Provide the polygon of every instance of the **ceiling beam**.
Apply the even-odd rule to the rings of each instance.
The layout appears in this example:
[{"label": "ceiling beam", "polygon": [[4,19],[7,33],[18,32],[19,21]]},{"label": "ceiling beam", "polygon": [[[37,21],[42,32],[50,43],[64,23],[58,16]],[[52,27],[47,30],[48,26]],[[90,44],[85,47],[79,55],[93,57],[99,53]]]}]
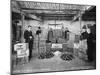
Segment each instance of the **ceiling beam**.
[{"label": "ceiling beam", "polygon": [[70,15],[69,16],[65,15],[67,16],[55,16],[57,15],[53,16],[48,16],[50,15],[46,16],[43,17],[74,17]]},{"label": "ceiling beam", "polygon": [[53,17],[58,16],[58,17],[65,16],[74,16],[76,14],[35,14],[38,16],[42,16],[46,17],[51,16]]},{"label": "ceiling beam", "polygon": [[[46,11],[44,10],[49,11],[59,11],[59,9],[40,9],[28,8],[22,8],[22,10],[42,10]],[[60,9],[60,11],[80,11],[77,9]]]},{"label": "ceiling beam", "polygon": [[66,18],[68,17],[58,17],[60,18],[52,17],[46,17],[42,19],[47,20],[72,20],[72,18],[70,17]]},{"label": "ceiling beam", "polygon": [[87,10],[88,12],[94,8],[96,6],[90,6]]}]

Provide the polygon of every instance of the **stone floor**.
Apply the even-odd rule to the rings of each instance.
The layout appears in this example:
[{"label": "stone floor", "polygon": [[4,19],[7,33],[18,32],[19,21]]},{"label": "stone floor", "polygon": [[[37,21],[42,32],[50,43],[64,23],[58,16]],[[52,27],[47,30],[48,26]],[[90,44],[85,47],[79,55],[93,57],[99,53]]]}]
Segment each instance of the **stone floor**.
[{"label": "stone floor", "polygon": [[65,71],[74,70],[89,69],[95,69],[95,63],[93,62],[90,63],[78,58],[79,57],[75,57],[73,60],[69,61],[65,61],[60,58],[60,55],[56,56],[52,57],[54,58],[46,59],[38,59],[37,56],[38,56],[37,52],[34,52],[32,59],[27,63],[23,64],[14,65],[13,68],[12,72],[15,73],[28,73],[43,72],[58,71],[63,71],[67,70]]},{"label": "stone floor", "polygon": [[[60,55],[52,57],[53,58],[47,59],[38,59],[38,50],[36,50],[37,47],[38,46],[36,44],[33,45],[36,45],[36,46],[34,46],[33,54],[33,57],[32,58],[28,63],[15,65],[14,63],[13,65],[12,72],[15,73],[28,73],[43,72],[58,71],[63,71],[67,70],[65,71],[74,70],[89,69],[95,69],[95,62],[90,62],[92,63],[86,62],[86,61],[81,59],[77,57],[76,57],[70,61],[65,61],[60,58]],[[45,48],[47,50],[48,48],[49,50],[49,44],[48,47],[44,47],[46,46],[46,44],[42,42],[42,44],[40,44],[40,47],[43,47],[43,50],[39,51],[45,52]],[[72,47],[71,48],[73,47],[73,42],[70,41],[66,43],[68,43],[68,46],[67,45],[63,47],[66,49],[68,47]]]}]

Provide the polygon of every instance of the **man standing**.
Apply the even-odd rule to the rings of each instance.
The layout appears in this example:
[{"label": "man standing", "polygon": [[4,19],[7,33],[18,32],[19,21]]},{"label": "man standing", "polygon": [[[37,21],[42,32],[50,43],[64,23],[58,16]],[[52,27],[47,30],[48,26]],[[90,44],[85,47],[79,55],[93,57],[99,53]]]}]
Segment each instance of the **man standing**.
[{"label": "man standing", "polygon": [[90,29],[87,30],[88,34],[87,43],[88,48],[87,53],[88,57],[88,61],[93,61],[93,56],[94,48],[95,44],[93,43],[94,37],[93,32],[92,34]]},{"label": "man standing", "polygon": [[29,24],[27,31],[26,29],[24,32],[24,34],[25,42],[28,43],[29,49],[29,61],[32,57],[32,53],[33,45],[34,38],[32,34],[31,27]]},{"label": "man standing", "polygon": [[81,35],[81,40],[87,39],[87,54],[88,60],[89,62],[93,61],[93,55],[94,49],[93,51],[94,47],[93,38],[94,40],[93,32],[92,34],[90,28],[85,27],[84,30],[84,31]]},{"label": "man standing", "polygon": [[36,34],[38,37],[38,54],[39,52],[39,44],[41,31],[41,27],[38,27],[38,31],[37,29]]}]

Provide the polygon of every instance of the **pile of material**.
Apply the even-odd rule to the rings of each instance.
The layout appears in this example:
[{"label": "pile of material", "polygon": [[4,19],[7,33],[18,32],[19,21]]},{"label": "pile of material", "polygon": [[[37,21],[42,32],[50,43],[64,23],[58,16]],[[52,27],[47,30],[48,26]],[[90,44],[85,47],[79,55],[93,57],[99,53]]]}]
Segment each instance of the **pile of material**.
[{"label": "pile of material", "polygon": [[51,52],[44,52],[46,53],[41,53],[39,57],[37,58],[42,59],[46,59],[51,58],[55,55]]},{"label": "pile of material", "polygon": [[69,61],[73,59],[74,58],[72,54],[62,54],[61,57],[61,59],[65,61]]},{"label": "pile of material", "polygon": [[57,51],[53,53],[56,57],[57,56],[61,55],[61,52],[59,51]]}]

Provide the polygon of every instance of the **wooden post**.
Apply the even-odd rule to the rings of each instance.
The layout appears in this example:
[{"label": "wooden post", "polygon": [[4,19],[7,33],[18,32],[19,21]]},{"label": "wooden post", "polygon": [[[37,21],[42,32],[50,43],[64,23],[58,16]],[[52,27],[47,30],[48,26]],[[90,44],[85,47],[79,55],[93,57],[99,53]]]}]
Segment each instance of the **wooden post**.
[{"label": "wooden post", "polygon": [[80,32],[82,29],[82,24],[81,23],[82,19],[80,18],[82,18],[81,11],[78,13],[80,14],[79,18],[80,26]]},{"label": "wooden post", "polygon": [[21,30],[21,42],[23,42],[24,36],[24,19],[25,17],[22,11],[21,14],[21,19],[22,23]]}]

